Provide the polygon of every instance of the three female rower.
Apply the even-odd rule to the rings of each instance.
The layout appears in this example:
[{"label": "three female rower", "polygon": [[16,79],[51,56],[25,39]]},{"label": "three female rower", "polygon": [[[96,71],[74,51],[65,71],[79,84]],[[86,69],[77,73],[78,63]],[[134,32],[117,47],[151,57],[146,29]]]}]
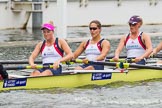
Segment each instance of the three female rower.
[{"label": "three female rower", "polygon": [[[35,70],[35,71],[31,73],[31,76],[39,76],[56,75],[61,74],[62,70],[62,67],[60,63],[66,61],[70,60],[73,56],[72,52],[69,46],[65,40],[60,38],[55,37],[54,34],[55,27],[54,27],[52,22],[43,24],[41,29],[45,39],[43,42],[39,42],[36,46],[34,50],[30,56],[29,59],[29,64],[30,64],[32,68],[36,68],[37,65],[34,62],[34,61],[39,54],[41,54],[42,58],[43,65],[53,65],[53,69],[44,69],[44,68],[39,70]],[[64,51],[66,55],[65,57],[64,55]]]},{"label": "three female rower", "polygon": [[143,64],[144,66],[145,62],[145,58],[149,57],[150,53],[151,55],[152,49],[152,43],[150,37],[146,33],[140,32],[139,28],[141,27],[143,22],[141,17],[136,15],[130,18],[128,24],[129,22],[130,29],[130,33],[126,36],[121,37],[120,42],[115,52],[115,55],[113,59],[116,61],[118,61],[120,52],[121,52],[124,46],[126,47],[127,54],[127,58],[135,58],[135,62],[138,64]]},{"label": "three female rower", "polygon": [[74,59],[75,59],[85,51],[86,58],[83,60],[85,63],[85,64],[79,66],[74,69],[76,70],[103,70],[104,68],[104,66],[103,65],[99,65],[87,64],[86,63],[89,59],[91,61],[104,61],[110,49],[110,45],[109,41],[106,40],[102,38],[100,32],[101,34],[101,24],[98,20],[94,20],[90,22],[89,27],[90,32],[91,36],[91,37],[92,38],[87,41],[83,41],[76,50],[73,54],[74,54]]}]

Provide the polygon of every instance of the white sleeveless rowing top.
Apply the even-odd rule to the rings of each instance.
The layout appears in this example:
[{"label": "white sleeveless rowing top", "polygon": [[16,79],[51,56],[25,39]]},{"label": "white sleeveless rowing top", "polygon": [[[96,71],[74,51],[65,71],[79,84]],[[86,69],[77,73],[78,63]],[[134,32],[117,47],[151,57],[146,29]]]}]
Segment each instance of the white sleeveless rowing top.
[{"label": "white sleeveless rowing top", "polygon": [[[105,39],[101,39],[98,43],[92,44],[89,42],[87,43],[85,51],[86,57],[86,58],[91,61],[95,61],[96,57],[100,55],[102,50],[101,46],[101,42]],[[89,39],[89,41],[90,41],[90,40]],[[104,61],[104,60],[103,59],[103,61]]]},{"label": "white sleeveless rowing top", "polygon": [[144,54],[146,50],[146,48],[142,41],[141,37],[142,35],[142,31],[136,39],[131,39],[129,35],[127,37],[125,45],[126,45],[127,54],[127,58],[138,57]]},{"label": "white sleeveless rowing top", "polygon": [[40,52],[41,52],[42,58],[42,60],[43,64],[48,63],[53,63],[58,60],[62,58],[63,56],[64,51],[59,47],[58,43],[58,39],[57,37],[54,44],[50,46],[46,46],[45,43],[45,41],[43,41]]},{"label": "white sleeveless rowing top", "polygon": [[53,63],[58,60],[62,58],[62,57],[56,50],[53,45],[51,46],[45,46],[43,50],[41,56],[42,54],[42,60],[43,64],[48,63]]}]

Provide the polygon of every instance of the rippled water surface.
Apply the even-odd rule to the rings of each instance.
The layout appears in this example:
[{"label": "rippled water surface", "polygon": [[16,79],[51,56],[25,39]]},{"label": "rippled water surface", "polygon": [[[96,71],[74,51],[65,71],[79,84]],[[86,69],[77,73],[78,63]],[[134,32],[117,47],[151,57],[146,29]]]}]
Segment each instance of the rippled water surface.
[{"label": "rippled water surface", "polygon": [[43,90],[31,91],[29,90],[25,91],[23,90],[19,91],[15,91],[5,92],[1,93],[0,98],[1,102],[0,106],[4,108],[12,107],[17,108],[24,108],[28,107],[35,108],[160,108],[162,105],[162,95],[160,95],[162,91],[162,82],[148,82],[145,84],[141,84],[134,86],[130,85],[126,85],[121,87],[113,88],[109,88],[105,87],[89,89],[75,89],[71,90],[67,89],[61,90],[63,89],[53,90]]},{"label": "rippled water surface", "polygon": [[[140,82],[136,85],[125,84],[121,86],[117,87],[106,86],[104,87],[95,87],[87,89],[86,88],[82,89],[66,89],[32,90],[22,90],[2,92],[0,94],[0,107],[5,108],[160,108],[162,105],[162,84],[161,80],[151,82],[146,82],[142,83]],[[33,44],[34,41],[38,41],[43,40],[43,37],[40,30],[30,30],[32,29],[25,30],[15,29],[13,30],[0,30],[0,43],[4,43],[0,47],[0,60],[27,60],[29,56],[34,48],[35,44]],[[113,55],[114,51],[118,44],[119,39],[111,39],[111,37],[119,35],[123,35],[128,33],[128,26],[114,26],[110,27],[102,27],[102,36],[108,38],[109,38],[111,45],[111,49],[109,54]],[[162,35],[158,34],[162,32],[162,25],[148,25],[142,27],[140,31],[144,31],[148,33],[154,33],[151,38],[153,43],[154,48],[162,39]],[[69,27],[68,30],[68,37],[75,38],[87,37],[90,35],[87,27]],[[79,43],[68,43],[74,52]],[[24,44],[25,41],[28,42],[29,46]],[[21,45],[12,44],[11,42],[17,43]],[[121,54],[125,54],[124,50]]]}]

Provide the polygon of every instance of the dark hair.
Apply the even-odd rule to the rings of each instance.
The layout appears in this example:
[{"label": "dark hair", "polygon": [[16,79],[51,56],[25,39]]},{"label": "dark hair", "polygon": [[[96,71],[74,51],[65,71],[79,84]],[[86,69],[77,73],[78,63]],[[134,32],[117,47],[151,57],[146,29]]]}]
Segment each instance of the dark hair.
[{"label": "dark hair", "polygon": [[89,25],[89,26],[93,23],[95,23],[99,29],[101,29],[101,25],[100,21],[96,20],[92,20]]}]

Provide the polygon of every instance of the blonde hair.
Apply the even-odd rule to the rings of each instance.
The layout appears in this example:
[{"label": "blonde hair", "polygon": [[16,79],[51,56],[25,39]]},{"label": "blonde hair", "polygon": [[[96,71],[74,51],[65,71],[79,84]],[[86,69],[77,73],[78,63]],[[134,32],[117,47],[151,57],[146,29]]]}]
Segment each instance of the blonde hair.
[{"label": "blonde hair", "polygon": [[53,21],[49,21],[49,25],[50,24],[54,26],[54,25]]}]

